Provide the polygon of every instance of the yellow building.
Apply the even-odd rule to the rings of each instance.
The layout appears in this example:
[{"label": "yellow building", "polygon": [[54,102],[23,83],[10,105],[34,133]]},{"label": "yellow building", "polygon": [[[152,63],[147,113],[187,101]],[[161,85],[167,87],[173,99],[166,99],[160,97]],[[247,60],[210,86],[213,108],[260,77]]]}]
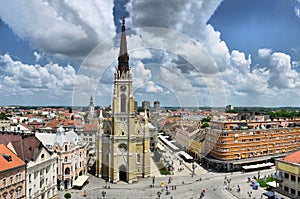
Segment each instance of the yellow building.
[{"label": "yellow building", "polygon": [[273,176],[275,179],[277,183],[277,188],[273,190],[275,193],[275,197],[279,199],[288,198],[299,198],[300,196],[300,151],[298,151],[283,158],[281,158],[276,160],[276,172]]},{"label": "yellow building", "polygon": [[141,118],[136,118],[134,110],[134,99],[132,85],[132,74],[128,64],[129,58],[127,51],[125,25],[125,21],[123,18],[120,49],[118,60],[118,66],[114,75],[114,86],[112,104],[112,119],[108,120],[104,119],[101,111],[99,119],[99,127],[97,139],[98,143],[97,152],[97,160],[96,175],[114,183],[120,181],[124,181],[130,183],[137,181],[137,177],[146,177],[150,176],[150,139],[147,114]]}]

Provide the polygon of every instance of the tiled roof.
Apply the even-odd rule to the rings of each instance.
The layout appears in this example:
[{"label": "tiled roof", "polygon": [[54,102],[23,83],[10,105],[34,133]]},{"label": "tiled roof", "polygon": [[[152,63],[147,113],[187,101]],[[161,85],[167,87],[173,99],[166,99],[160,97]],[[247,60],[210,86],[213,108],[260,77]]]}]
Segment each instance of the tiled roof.
[{"label": "tiled roof", "polygon": [[300,151],[298,151],[296,152],[291,154],[286,156],[287,157],[282,158],[284,161],[292,163],[300,164]]},{"label": "tiled roof", "polygon": [[97,131],[97,126],[99,125],[95,124],[85,124],[84,127],[84,129],[82,130],[87,131]]},{"label": "tiled roof", "polygon": [[29,161],[34,161],[39,153],[42,149],[44,147],[41,141],[38,140],[33,134],[29,134],[25,135],[12,133],[1,133],[0,136],[0,144],[2,144],[6,145],[9,143],[11,143],[16,153],[22,160],[26,162]]},{"label": "tiled roof", "polygon": [[[4,145],[2,144],[0,144],[0,172],[17,167],[24,165],[25,165],[25,162],[21,159],[9,149]],[[10,161],[7,160],[10,159]],[[6,156],[7,158],[4,157]]]}]

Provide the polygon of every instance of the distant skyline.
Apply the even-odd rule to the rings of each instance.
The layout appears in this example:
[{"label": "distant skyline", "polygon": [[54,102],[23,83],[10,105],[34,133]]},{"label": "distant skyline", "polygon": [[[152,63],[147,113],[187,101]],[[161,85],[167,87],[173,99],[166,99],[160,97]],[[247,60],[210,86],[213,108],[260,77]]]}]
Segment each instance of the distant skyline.
[{"label": "distant skyline", "polygon": [[0,0],[0,105],[55,105],[70,106],[74,105],[87,106],[91,95],[95,98],[95,105],[105,106],[111,104],[112,94],[113,75],[117,60],[121,17],[126,15],[127,40],[135,90],[134,95],[139,104],[145,100],[152,102],[159,100],[162,106],[224,106],[228,104],[235,106],[262,106],[266,107],[279,106],[300,107],[300,0],[223,0],[206,1],[202,0],[169,0],[165,1],[155,0],[151,1],[143,0],[112,0],[100,1],[88,0],[83,3],[79,1],[52,1],[48,0],[27,2],[9,1]]}]

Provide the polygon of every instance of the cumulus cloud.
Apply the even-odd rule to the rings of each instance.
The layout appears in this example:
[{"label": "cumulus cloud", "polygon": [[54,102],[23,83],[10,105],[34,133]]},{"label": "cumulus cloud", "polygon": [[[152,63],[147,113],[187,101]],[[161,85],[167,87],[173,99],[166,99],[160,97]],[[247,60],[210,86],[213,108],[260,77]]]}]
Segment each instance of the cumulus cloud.
[{"label": "cumulus cloud", "polygon": [[272,50],[267,48],[263,48],[258,50],[258,54],[259,58],[264,58],[262,59],[266,58],[269,58],[272,53]]},{"label": "cumulus cloud", "polygon": [[[43,94],[45,98],[52,98],[55,96],[58,98],[53,99],[53,103],[60,104],[60,100],[65,102],[65,95],[69,96],[69,104],[71,100],[71,93],[73,89],[74,83],[75,78],[84,78],[83,76],[78,77],[74,69],[71,65],[64,66],[54,63],[50,63],[43,66],[38,64],[34,65],[25,64],[19,61],[13,60],[10,55],[6,54],[4,55],[0,55],[1,75],[0,74],[2,87],[0,92],[8,96],[17,94],[20,96],[27,96],[27,100],[32,98],[32,95]],[[85,81],[89,78],[85,77]],[[63,96],[64,100],[61,99]]]},{"label": "cumulus cloud", "polygon": [[289,55],[282,53],[276,52],[271,55],[270,60],[270,65],[269,63],[270,71],[269,86],[271,87],[284,88],[294,88],[299,86],[299,75],[297,71],[292,69],[291,64],[291,58]]},{"label": "cumulus cloud", "polygon": [[152,81],[151,81],[147,83],[146,88],[146,92],[155,93],[157,93],[162,94],[163,92],[163,88],[157,85]]},{"label": "cumulus cloud", "polygon": [[76,1],[53,1],[49,0],[39,1],[36,0],[28,2],[22,2],[15,0],[9,1],[1,1],[0,14],[1,19],[20,37],[29,40],[37,48],[42,49],[48,53],[63,56],[84,56],[95,46],[101,41],[115,34],[115,30],[112,11],[113,9],[113,0],[101,1],[84,0]]}]

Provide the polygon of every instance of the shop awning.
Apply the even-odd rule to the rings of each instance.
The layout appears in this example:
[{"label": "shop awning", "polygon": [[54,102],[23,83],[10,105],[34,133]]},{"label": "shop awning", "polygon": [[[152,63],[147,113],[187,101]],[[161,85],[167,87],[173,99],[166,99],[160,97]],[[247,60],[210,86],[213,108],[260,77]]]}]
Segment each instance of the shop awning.
[{"label": "shop awning", "polygon": [[249,169],[254,169],[266,167],[270,167],[274,165],[273,163],[264,163],[260,164],[250,165],[242,166],[242,168],[246,170]]},{"label": "shop awning", "polygon": [[82,187],[87,180],[88,180],[89,176],[85,175],[81,175],[83,176],[78,176],[78,178],[74,181],[73,186],[73,187],[77,186],[75,187]]},{"label": "shop awning", "polygon": [[276,182],[274,181],[270,182],[265,183],[270,186],[271,187],[272,187],[276,188],[277,186],[276,187]]}]

